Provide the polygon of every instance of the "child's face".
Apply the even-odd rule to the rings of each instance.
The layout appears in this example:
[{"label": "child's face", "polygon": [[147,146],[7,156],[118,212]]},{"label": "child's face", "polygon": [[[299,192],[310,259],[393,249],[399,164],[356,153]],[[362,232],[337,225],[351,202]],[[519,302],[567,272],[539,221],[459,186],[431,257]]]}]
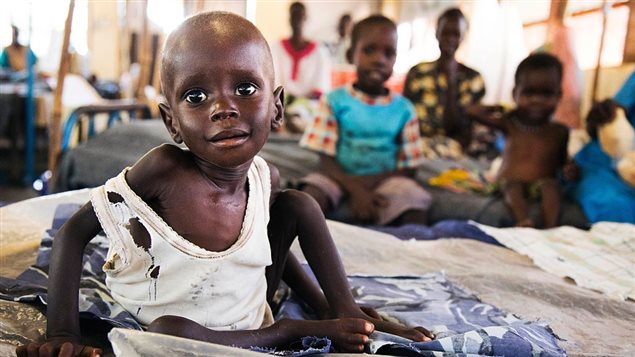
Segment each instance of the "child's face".
[{"label": "child's face", "polygon": [[459,46],[462,41],[467,28],[467,24],[464,18],[451,17],[447,17],[440,20],[437,30],[436,35],[439,44],[439,48],[443,56],[450,57],[454,57],[455,54]]},{"label": "child's face", "polygon": [[520,74],[518,82],[513,90],[513,97],[517,107],[519,119],[529,124],[543,124],[549,121],[552,115],[555,111],[561,96],[561,85],[557,70],[553,69],[529,69]]},{"label": "child's face", "polygon": [[263,146],[271,129],[279,125],[282,117],[281,96],[281,89],[274,92],[272,85],[272,72],[266,47],[254,36],[241,36],[236,34],[212,32],[197,29],[184,33],[178,45],[178,53],[173,58],[170,68],[171,89],[166,92],[169,107],[165,105],[161,106],[162,117],[176,142],[183,141],[193,154],[205,161],[221,167],[233,167],[249,162]]},{"label": "child's face", "polygon": [[383,90],[385,82],[389,79],[392,74],[396,58],[397,33],[394,28],[387,25],[375,24],[377,25],[370,25],[360,34],[352,54],[352,63],[356,66],[357,76],[357,86],[362,90],[370,94],[379,93]]}]

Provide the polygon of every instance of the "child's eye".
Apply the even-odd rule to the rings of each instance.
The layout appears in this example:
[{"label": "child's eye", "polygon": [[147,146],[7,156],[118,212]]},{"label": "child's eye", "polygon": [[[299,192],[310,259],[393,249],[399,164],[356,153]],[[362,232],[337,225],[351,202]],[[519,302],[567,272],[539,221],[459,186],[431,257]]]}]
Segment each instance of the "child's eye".
[{"label": "child's eye", "polygon": [[199,104],[206,100],[207,98],[207,94],[200,90],[191,90],[186,93],[185,98],[186,101],[191,104]]},{"label": "child's eye", "polygon": [[237,86],[236,85],[235,94],[239,96],[250,96],[254,94],[256,92],[257,88],[254,84],[250,83],[242,83]]}]

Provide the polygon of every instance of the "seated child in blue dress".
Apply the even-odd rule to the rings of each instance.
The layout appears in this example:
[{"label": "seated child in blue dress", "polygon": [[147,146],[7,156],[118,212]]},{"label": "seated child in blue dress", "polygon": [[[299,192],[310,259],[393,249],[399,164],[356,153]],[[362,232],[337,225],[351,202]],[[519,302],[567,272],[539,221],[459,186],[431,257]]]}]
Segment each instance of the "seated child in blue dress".
[{"label": "seated child in blue dress", "polygon": [[319,114],[305,131],[300,143],[302,147],[320,153],[320,173],[311,173],[301,181],[301,189],[315,198],[324,212],[336,209],[344,198],[349,199],[352,216],[359,222],[379,225],[415,223],[425,224],[432,197],[411,178],[415,168],[422,163],[423,157],[418,121],[412,104],[404,97],[387,89],[384,84],[392,74],[396,58],[397,32],[395,24],[385,16],[375,15],[362,20],[353,27],[350,48],[347,53],[349,61],[356,66],[357,79],[353,84],[338,88],[323,97]]},{"label": "seated child in blue dress", "polygon": [[[371,317],[363,312],[353,299],[342,264],[319,207],[309,195],[295,190],[279,191],[279,172],[257,156],[271,131],[282,124],[282,87],[275,88],[271,54],[262,34],[247,20],[229,13],[211,12],[190,17],[168,37],[162,57],[161,80],[167,101],[159,105],[162,118],[174,141],[186,145],[187,149],[165,144],[150,151],[130,168],[91,192],[91,199],[60,230],[54,239],[49,273],[47,341],[18,347],[17,356],[53,356],[100,355],[99,349],[81,345],[78,307],[78,290],[84,246],[103,228],[110,242],[105,271],[106,283],[114,298],[151,331],[238,347],[280,347],[307,335],[329,337],[340,351],[360,352],[374,328],[420,341],[428,340],[432,335],[424,328],[409,328]],[[326,320],[307,321],[283,320],[273,322],[270,303],[282,278]],[[288,249],[296,236],[322,290],[309,279]]]}]

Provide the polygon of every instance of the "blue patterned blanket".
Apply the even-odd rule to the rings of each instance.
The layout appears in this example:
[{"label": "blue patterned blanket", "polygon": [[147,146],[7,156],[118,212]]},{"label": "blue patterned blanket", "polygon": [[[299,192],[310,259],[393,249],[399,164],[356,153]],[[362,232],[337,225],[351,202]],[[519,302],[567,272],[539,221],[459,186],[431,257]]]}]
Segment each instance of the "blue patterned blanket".
[{"label": "blue patterned blanket", "polygon": [[[379,332],[374,333],[366,349],[367,353],[412,356],[566,356],[565,352],[557,344],[558,339],[545,322],[522,320],[495,307],[481,302],[478,298],[449,281],[443,273],[431,273],[420,276],[350,276],[349,281],[357,303],[373,307],[385,318],[411,326],[425,326],[434,332],[438,339],[425,343],[414,343],[399,337]],[[108,245],[107,239],[103,236],[98,236],[86,247],[80,289],[80,316],[83,320],[83,325],[92,321],[107,321],[111,326],[142,330],[142,326],[111,297],[104,283],[105,275],[101,269],[105,261]],[[14,279],[0,278],[0,299],[46,305],[47,294],[46,290],[48,266],[53,237],[61,225],[79,206],[66,204],[58,206],[52,228],[46,232],[39,249],[36,264]],[[263,348],[253,349],[274,354],[299,356],[308,354],[329,352],[331,345],[327,339],[308,337],[298,342],[296,351],[279,351]],[[311,313],[301,301],[291,294],[282,303],[275,318],[312,319]]]}]

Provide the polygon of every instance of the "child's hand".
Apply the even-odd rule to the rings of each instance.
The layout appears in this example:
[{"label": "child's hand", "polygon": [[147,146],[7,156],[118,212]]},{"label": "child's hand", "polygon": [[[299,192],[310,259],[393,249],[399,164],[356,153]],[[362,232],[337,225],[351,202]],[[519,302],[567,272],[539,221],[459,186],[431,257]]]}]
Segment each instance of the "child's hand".
[{"label": "child's hand", "polygon": [[30,343],[27,345],[21,345],[16,348],[16,353],[18,357],[70,357],[98,357],[102,355],[102,350],[94,347],[76,344],[64,338],[52,338],[43,343]]},{"label": "child's hand", "polygon": [[372,323],[375,327],[375,330],[388,333],[409,339],[415,342],[426,342],[434,339],[434,334],[426,328],[420,326],[412,328],[382,319],[374,309],[367,307],[355,309],[354,311],[340,313],[340,317],[352,317],[361,318]]}]

